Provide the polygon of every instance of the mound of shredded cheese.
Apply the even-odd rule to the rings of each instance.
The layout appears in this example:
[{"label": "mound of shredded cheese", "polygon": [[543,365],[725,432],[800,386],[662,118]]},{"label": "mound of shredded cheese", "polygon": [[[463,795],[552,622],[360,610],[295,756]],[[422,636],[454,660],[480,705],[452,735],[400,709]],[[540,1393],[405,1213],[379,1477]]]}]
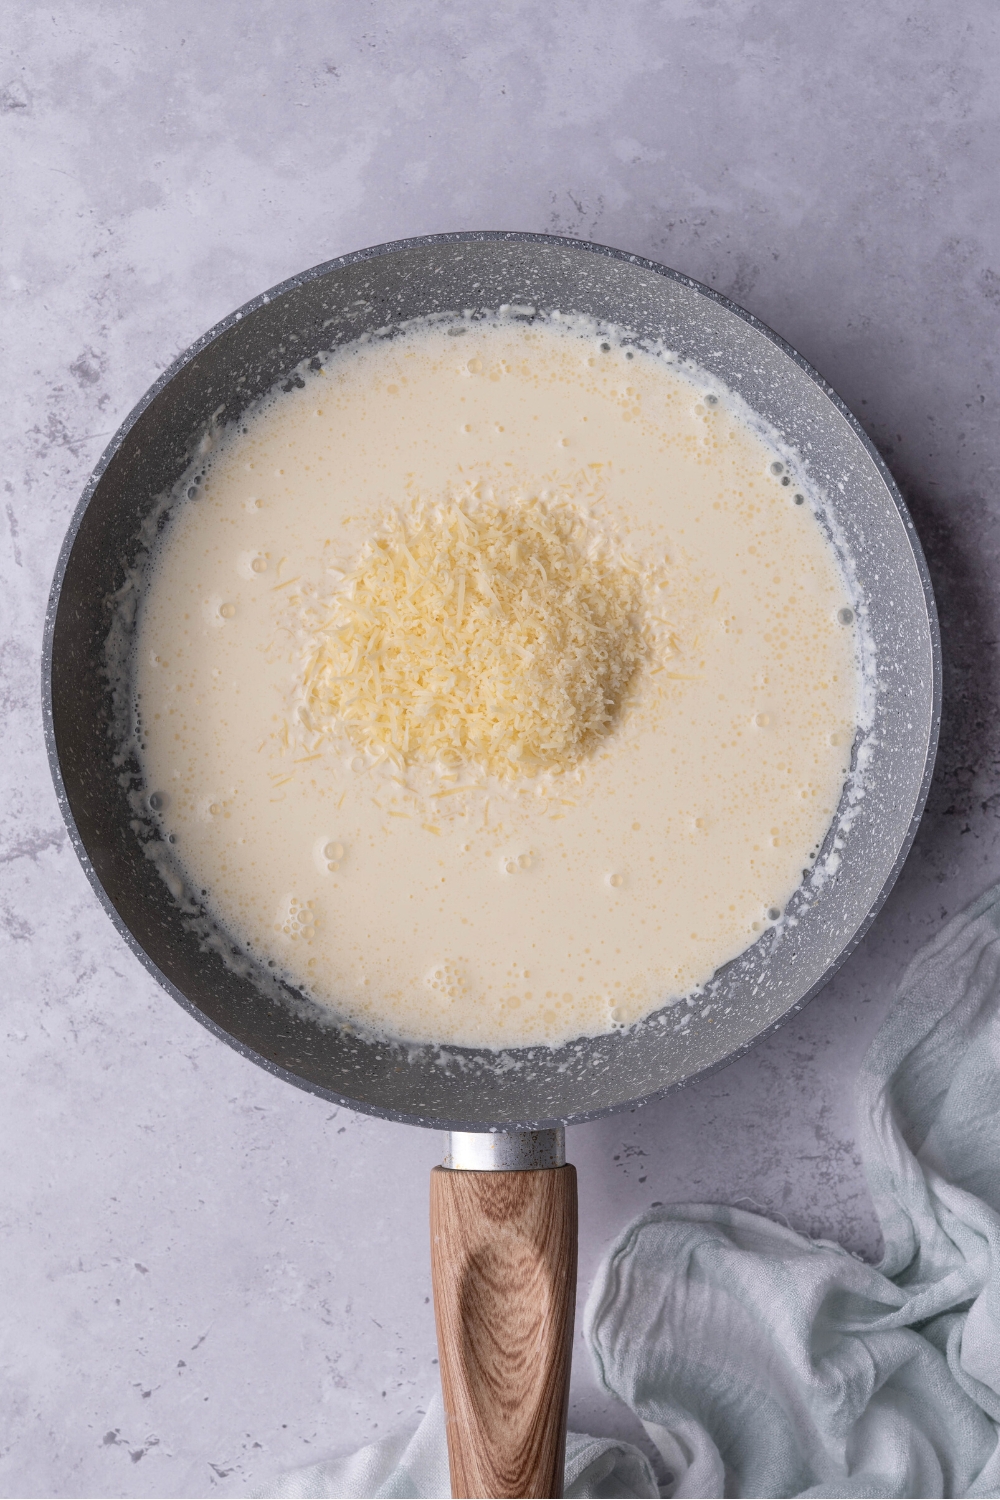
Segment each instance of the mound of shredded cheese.
[{"label": "mound of shredded cheese", "polygon": [[504,779],[573,767],[609,732],[648,649],[643,630],[644,587],[639,566],[611,550],[575,505],[536,499],[503,506],[491,501],[421,504],[389,517],[311,632],[304,658],[299,712],[307,727],[321,734],[345,729],[356,747],[402,767],[415,763],[470,764]]}]

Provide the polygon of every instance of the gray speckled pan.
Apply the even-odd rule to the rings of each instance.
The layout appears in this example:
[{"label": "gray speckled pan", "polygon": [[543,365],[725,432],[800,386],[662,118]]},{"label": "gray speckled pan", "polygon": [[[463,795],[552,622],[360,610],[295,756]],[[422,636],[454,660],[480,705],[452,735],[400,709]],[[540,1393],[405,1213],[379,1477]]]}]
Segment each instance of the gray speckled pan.
[{"label": "gray speckled pan", "polygon": [[[891,888],[914,836],[931,777],[940,715],[940,651],[931,585],[909,515],[889,474],[854,418],[815,372],[774,334],[729,301],[663,266],[584,242],[525,234],[474,233],[429,237],[365,250],[307,271],[251,302],[210,331],[151,388],[108,447],[81,499],[60,556],[48,612],[43,670],[47,742],[58,797],[79,857],[114,923],[144,964],[179,1002],[241,1053],[298,1085],[358,1109],[428,1126],[469,1131],[549,1126],[613,1111],[671,1089],[732,1059],[810,999],[857,944]],[[496,308],[505,303],[586,314],[687,355],[738,393],[799,452],[851,559],[879,662],[874,727],[865,739],[865,791],[844,839],[836,878],[800,888],[783,922],[716,976],[711,994],[693,1006],[664,1011],[630,1030],[562,1047],[504,1052],[413,1049],[345,1034],[314,1006],[227,966],[177,907],[131,826],[128,767],[116,764],[103,655],[113,595],[138,551],[137,529],[160,495],[176,483],[211,415],[230,421],[303,359],[350,341],[364,331],[433,312]]]}]

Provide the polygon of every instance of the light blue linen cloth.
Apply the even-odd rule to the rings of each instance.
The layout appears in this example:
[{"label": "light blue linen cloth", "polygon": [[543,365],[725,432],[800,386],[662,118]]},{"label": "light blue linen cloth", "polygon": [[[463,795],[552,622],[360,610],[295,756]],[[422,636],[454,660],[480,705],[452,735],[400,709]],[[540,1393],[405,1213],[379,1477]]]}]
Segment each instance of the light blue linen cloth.
[{"label": "light blue linen cloth", "polygon": [[[567,1454],[566,1496],[987,1497],[1000,1493],[1000,896],[999,886],[950,923],[911,963],[886,1022],[872,1044],[857,1084],[860,1147],[886,1244],[882,1263],[871,1267],[832,1242],[811,1240],[755,1214],[716,1205],[675,1206],[653,1210],[631,1225],[612,1246],[594,1283],[584,1328],[600,1382],[636,1412],[674,1478],[661,1492],[646,1456],[626,1443],[570,1435]],[[261,1496],[449,1496],[443,1417],[439,1397],[415,1432],[388,1438],[352,1456],[288,1474]]]}]

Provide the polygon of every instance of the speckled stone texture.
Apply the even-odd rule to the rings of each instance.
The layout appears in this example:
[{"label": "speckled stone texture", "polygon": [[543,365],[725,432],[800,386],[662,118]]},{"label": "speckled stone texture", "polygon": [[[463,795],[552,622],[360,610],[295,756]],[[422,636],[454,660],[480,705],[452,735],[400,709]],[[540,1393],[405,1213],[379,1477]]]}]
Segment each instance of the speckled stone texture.
[{"label": "speckled stone texture", "polygon": [[[0,1492],[28,1496],[238,1496],[274,1472],[367,1442],[421,1412],[437,1386],[426,1229],[427,1172],[440,1154],[440,1138],[336,1109],[264,1074],[208,1035],[160,991],[112,931],[70,849],[48,778],[38,704],[43,608],[63,531],[93,462],[146,385],[197,335],[245,299],[301,268],[370,243],[449,228],[517,228],[590,237],[667,262],[735,298],[788,338],[839,390],[887,457],[913,509],[939,595],[947,677],[943,742],[928,812],[901,881],[868,938],[816,1003],[736,1065],[644,1110],[575,1128],[568,1143],[582,1183],[581,1295],[609,1236],[651,1201],[735,1201],[873,1256],[879,1246],[852,1135],[851,1081],[905,962],[940,922],[1000,875],[1000,524],[996,360],[1000,330],[999,13],[993,2],[797,0],[499,0],[493,4],[255,0],[10,3],[0,36],[3,387],[0,546],[3,671],[0,927],[4,935],[0,1126]],[[635,1434],[630,1415],[598,1395],[579,1345],[571,1417],[576,1427]]]}]

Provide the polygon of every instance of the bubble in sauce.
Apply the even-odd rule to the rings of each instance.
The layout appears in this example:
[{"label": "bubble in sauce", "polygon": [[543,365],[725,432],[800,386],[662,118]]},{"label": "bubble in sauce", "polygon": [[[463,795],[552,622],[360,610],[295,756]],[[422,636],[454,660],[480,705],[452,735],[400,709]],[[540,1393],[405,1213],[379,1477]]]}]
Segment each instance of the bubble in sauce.
[{"label": "bubble in sauce", "polygon": [[283,910],[279,912],[278,921],[274,923],[274,930],[280,935],[293,941],[310,940],[315,934],[315,918],[312,901],[304,903],[297,897],[293,895],[288,898]]},{"label": "bubble in sauce", "polygon": [[443,998],[449,1001],[455,1001],[468,991],[469,985],[468,976],[461,961],[446,960],[435,963],[425,975],[425,984]]}]

